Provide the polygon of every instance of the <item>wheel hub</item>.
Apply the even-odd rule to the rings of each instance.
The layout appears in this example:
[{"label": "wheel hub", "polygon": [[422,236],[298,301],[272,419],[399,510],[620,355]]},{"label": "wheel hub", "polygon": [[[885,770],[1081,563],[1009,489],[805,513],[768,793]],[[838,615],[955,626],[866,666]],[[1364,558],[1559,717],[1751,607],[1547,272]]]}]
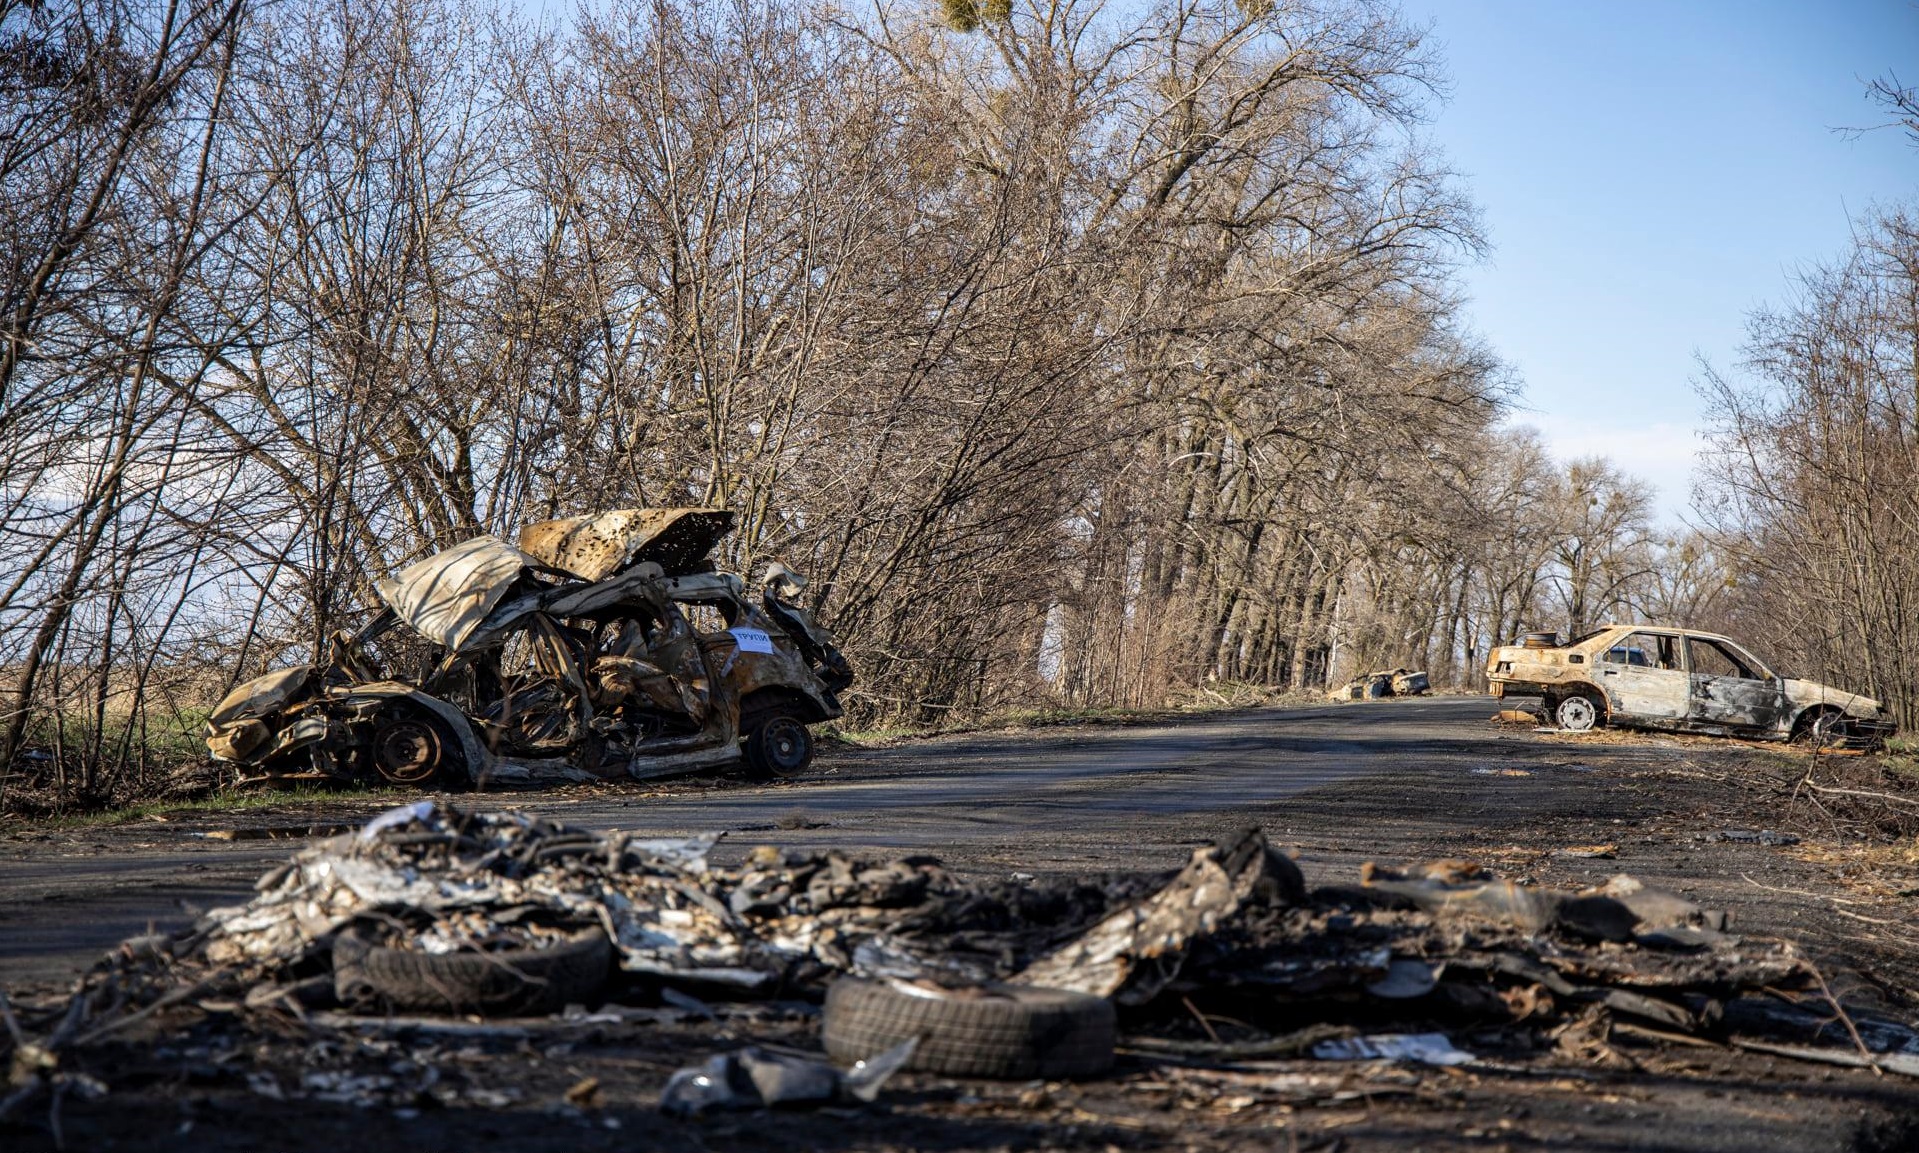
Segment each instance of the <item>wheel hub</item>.
[{"label": "wheel hub", "polygon": [[394,783],[415,784],[431,777],[438,765],[440,749],[436,734],[424,724],[410,720],[401,720],[384,725],[373,742],[373,758],[375,767],[380,776]]},{"label": "wheel hub", "polygon": [[1584,731],[1592,728],[1597,719],[1597,710],[1592,702],[1583,697],[1570,697],[1563,701],[1557,709],[1557,719],[1561,727],[1573,731]]}]

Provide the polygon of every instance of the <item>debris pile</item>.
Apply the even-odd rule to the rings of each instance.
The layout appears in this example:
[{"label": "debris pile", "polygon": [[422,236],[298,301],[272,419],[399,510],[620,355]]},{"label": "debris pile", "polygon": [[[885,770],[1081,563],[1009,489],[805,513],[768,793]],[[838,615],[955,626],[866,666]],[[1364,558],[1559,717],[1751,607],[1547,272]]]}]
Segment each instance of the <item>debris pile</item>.
[{"label": "debris pile", "polygon": [[[1797,1057],[1919,1072],[1919,1033],[1845,1010],[1788,942],[1734,934],[1725,916],[1622,875],[1578,893],[1515,884],[1465,860],[1363,870],[1354,883],[1310,887],[1297,864],[1255,830],[1197,851],[1181,870],[1074,882],[966,882],[926,856],[879,862],[758,848],[735,867],[710,862],[714,839],[648,840],[625,832],[589,833],[511,813],[468,813],[422,801],[304,850],[262,878],[247,905],[210,912],[188,936],[132,940],[85,982],[47,1039],[14,1030],[15,1101],[40,1088],[74,1091],[59,1055],[169,1007],[219,1000],[232,1012],[349,1031],[399,1012],[551,1016],[554,1021],[639,1022],[647,1004],[686,1005],[711,1018],[702,997],[825,1001],[825,1048],[842,1062],[872,1061],[852,1075],[764,1053],[732,1053],[675,1079],[671,1108],[684,1114],[777,1101],[865,1101],[897,1067],[960,1075],[1094,1075],[1111,1065],[1115,1040],[1138,1061],[1279,1057],[1457,1062],[1514,1056],[1577,1062],[1601,1059],[1616,1034],[1697,1039]],[[941,1034],[951,1029],[999,1038],[992,1054]]]},{"label": "debris pile", "polygon": [[[621,833],[589,834],[511,814],[466,814],[422,802],[386,815],[356,834],[316,844],[264,878],[253,902],[207,915],[197,950],[209,965],[247,971],[253,981],[284,981],[331,953],[336,967],[361,934],[377,931],[383,950],[416,953],[444,986],[450,961],[465,953],[537,954],[597,929],[611,942],[617,968],[629,977],[699,989],[822,991],[835,976],[887,978],[954,987],[999,982],[1092,994],[1134,1009],[1166,996],[1291,998],[1322,1008],[1330,997],[1401,1000],[1408,981],[1425,997],[1460,1006],[1525,1001],[1530,1018],[1595,1002],[1668,1026],[1700,1027],[1717,1013],[1700,1007],[1751,989],[1789,985],[1806,974],[1789,945],[1730,936],[1723,916],[1623,877],[1580,893],[1520,886],[1464,861],[1438,862],[1400,870],[1368,865],[1355,884],[1309,890],[1298,866],[1251,830],[1229,845],[1203,848],[1171,878],[1129,878],[1103,888],[965,885],[927,856],[876,863],[758,848],[737,868],[710,864],[711,840],[651,841]],[[596,987],[571,990],[582,1001],[601,992]]]},{"label": "debris pile", "polygon": [[620,831],[595,835],[514,814],[467,814],[425,801],[386,813],[356,833],[315,844],[262,878],[252,902],[208,913],[189,951],[209,964],[263,982],[306,971],[356,925],[378,931],[383,947],[434,956],[498,949],[531,950],[596,927],[612,942],[618,969],[632,977],[752,993],[782,987],[821,988],[832,975],[940,976],[952,982],[1003,977],[1006,957],[1047,944],[1150,886],[1149,877],[1035,892],[1021,885],[964,886],[930,857],[910,857],[883,863],[756,849],[739,867],[717,868],[707,860],[715,839],[645,840]]}]

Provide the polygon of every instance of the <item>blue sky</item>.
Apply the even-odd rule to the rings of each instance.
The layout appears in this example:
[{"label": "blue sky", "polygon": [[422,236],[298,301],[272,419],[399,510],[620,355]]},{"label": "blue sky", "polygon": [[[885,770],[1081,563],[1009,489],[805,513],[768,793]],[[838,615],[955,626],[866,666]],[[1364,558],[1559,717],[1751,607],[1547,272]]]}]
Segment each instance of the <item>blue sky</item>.
[{"label": "blue sky", "polygon": [[1446,154],[1481,208],[1495,252],[1466,273],[1470,322],[1515,369],[1525,385],[1519,422],[1537,427],[1560,456],[1604,455],[1660,488],[1660,511],[1669,521],[1687,515],[1701,406],[1692,386],[1699,353],[1723,370],[1735,369],[1750,310],[1789,299],[1793,273],[1845,251],[1852,222],[1874,204],[1919,197],[1919,149],[1892,129],[1850,138],[1834,129],[1882,122],[1887,116],[1865,98],[1865,82],[1894,70],[1906,85],[1919,84],[1919,5],[1907,0],[1835,0],[1828,2],[1571,3],[1548,0],[1401,0],[1408,20],[1425,25],[1451,76],[1451,99],[1436,110],[1426,133]]}]

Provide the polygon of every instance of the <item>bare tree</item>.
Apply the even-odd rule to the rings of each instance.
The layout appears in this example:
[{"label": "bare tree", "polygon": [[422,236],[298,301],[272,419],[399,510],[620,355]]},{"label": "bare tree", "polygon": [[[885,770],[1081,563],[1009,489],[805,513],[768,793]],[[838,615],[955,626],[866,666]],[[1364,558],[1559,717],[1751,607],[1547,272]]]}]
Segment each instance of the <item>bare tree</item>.
[{"label": "bare tree", "polygon": [[777,555],[811,573],[811,595],[862,672],[850,704],[857,718],[913,721],[1047,701],[1147,704],[1220,680],[1306,688],[1356,663],[1426,662],[1443,678],[1470,683],[1490,645],[1551,612],[1581,617],[1637,596],[1653,558],[1631,484],[1581,464],[1619,506],[1583,504],[1532,439],[1496,431],[1510,383],[1494,356],[1465,334],[1450,276],[1481,247],[1471,205],[1416,128],[1438,85],[1436,63],[1390,6],[1376,0],[1231,5],[889,0],[853,11],[780,0],[651,0],[542,29],[485,0],[125,7],[112,0],[0,7],[0,82],[9,85],[1,204],[0,663],[11,688],[0,757],[61,802],[136,793],[194,748],[196,719],[241,675],[307,660],[374,603],[374,579],[424,552],[541,517],[628,505],[722,504],[740,515],[722,561],[748,571]]}]

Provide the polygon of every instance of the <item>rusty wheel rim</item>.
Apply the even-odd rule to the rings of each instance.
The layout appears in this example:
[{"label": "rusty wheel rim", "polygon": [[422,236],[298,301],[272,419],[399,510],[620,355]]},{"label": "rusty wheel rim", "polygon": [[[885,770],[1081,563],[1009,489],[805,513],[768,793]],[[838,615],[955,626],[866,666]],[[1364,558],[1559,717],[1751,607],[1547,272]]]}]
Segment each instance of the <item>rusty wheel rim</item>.
[{"label": "rusty wheel rim", "polygon": [[1560,727],[1569,731],[1581,732],[1591,730],[1598,720],[1598,711],[1592,702],[1583,696],[1574,696],[1568,698],[1560,704],[1556,712]]},{"label": "rusty wheel rim", "polygon": [[395,784],[418,785],[432,779],[440,766],[442,750],[439,734],[428,724],[411,718],[386,722],[376,733],[371,749],[374,769],[382,779]]}]

